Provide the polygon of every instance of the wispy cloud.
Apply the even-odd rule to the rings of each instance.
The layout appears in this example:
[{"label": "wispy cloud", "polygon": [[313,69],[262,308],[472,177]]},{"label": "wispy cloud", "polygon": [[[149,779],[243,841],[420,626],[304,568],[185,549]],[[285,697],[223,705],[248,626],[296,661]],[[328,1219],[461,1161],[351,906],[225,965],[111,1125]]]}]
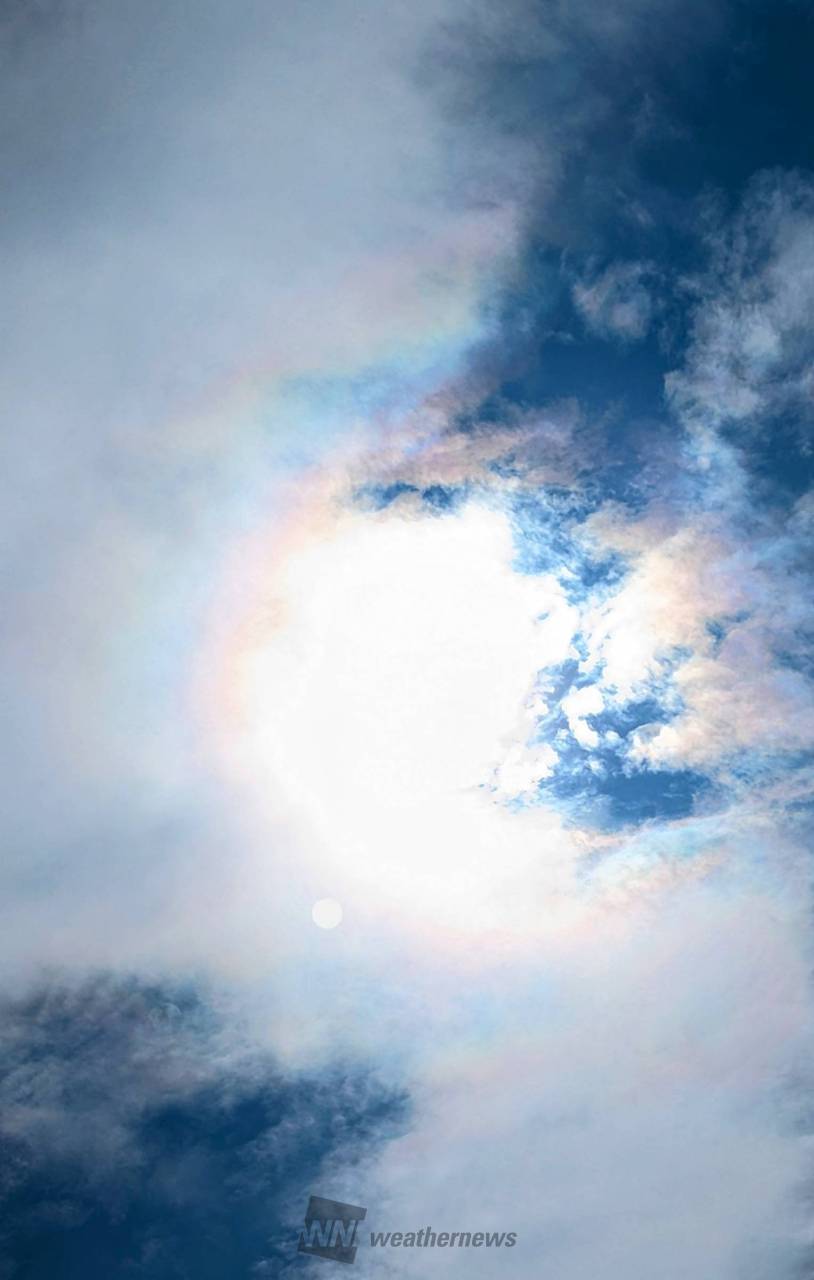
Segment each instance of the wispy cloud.
[{"label": "wispy cloud", "polygon": [[635,341],[643,338],[649,330],[654,310],[652,270],[646,263],[613,263],[597,274],[577,281],[573,287],[574,302],[588,329],[601,337],[615,337],[622,341]]},{"label": "wispy cloud", "polygon": [[768,416],[801,411],[811,398],[811,338],[813,298],[814,190],[807,175],[770,172],[755,177],[735,218],[713,226],[708,235],[709,271],[691,282],[696,297],[692,338],[685,367],[668,376],[667,387],[671,400],[684,419],[700,427],[733,425],[760,433],[769,430]]}]

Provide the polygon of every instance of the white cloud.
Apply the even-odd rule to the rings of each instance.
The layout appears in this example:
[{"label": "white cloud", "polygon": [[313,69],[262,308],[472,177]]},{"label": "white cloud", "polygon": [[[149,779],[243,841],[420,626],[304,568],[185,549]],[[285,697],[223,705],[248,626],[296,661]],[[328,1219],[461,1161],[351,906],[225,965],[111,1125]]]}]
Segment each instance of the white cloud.
[{"label": "white cloud", "polygon": [[551,776],[558,761],[558,754],[551,744],[545,743],[539,746],[527,747],[519,744],[510,748],[505,758],[496,770],[496,792],[508,798],[533,796],[539,782]]},{"label": "white cloud", "polygon": [[618,1280],[645,1273],[652,1264],[671,1280],[707,1273],[729,1280],[750,1274],[752,1252],[758,1246],[780,1271],[805,1230],[803,1211],[795,1209],[796,1188],[805,1174],[807,1154],[793,1133],[778,1131],[772,1089],[778,1073],[803,1060],[810,1028],[807,973],[799,945],[805,932],[804,910],[781,921],[773,898],[745,888],[741,867],[714,886],[673,887],[667,909],[633,911],[634,928],[615,937],[600,926],[572,950],[562,945],[543,967],[513,969],[513,993],[495,1028],[488,997],[455,1025],[456,1047],[415,1067],[421,1110],[415,1126],[364,1169],[337,1169],[335,1185],[350,1198],[363,1186],[372,1229],[515,1230],[519,1241],[512,1255],[484,1249],[408,1250],[387,1257],[360,1254],[361,1275],[378,1276],[395,1264],[398,1274],[491,1277],[503,1266],[526,1278],[549,1270],[569,1280],[600,1274]]},{"label": "white cloud", "polygon": [[568,722],[569,727],[577,742],[587,749],[595,749],[599,744],[599,734],[587,722],[586,717],[601,712],[604,705],[604,698],[601,690],[595,683],[581,687],[564,697],[560,704]]},{"label": "white cloud", "polygon": [[[632,521],[609,505],[587,521],[583,533],[594,544],[626,554],[630,569],[618,588],[588,610],[582,622],[588,653],[585,664],[610,704],[656,695],[671,715],[666,724],[645,726],[633,736],[630,759],[652,767],[717,769],[744,751],[788,752],[814,743],[814,692],[804,674],[778,660],[778,653],[795,651],[797,629],[804,624],[800,609],[801,585],[793,560],[784,557],[782,536],[772,535],[749,546],[719,518],[695,517],[692,524],[677,525],[655,513]],[[725,633],[720,640],[709,630],[709,623],[723,623]]]}]

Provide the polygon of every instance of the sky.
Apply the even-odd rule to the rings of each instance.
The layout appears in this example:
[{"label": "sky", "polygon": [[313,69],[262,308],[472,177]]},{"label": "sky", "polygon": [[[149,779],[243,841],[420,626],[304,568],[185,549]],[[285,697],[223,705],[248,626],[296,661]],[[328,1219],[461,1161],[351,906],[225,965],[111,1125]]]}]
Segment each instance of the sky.
[{"label": "sky", "polygon": [[[0,165],[3,172],[0,523],[5,604],[0,622],[4,754],[0,778],[0,1280],[320,1280],[344,1265],[296,1251],[309,1195],[367,1207],[354,1268],[359,1279],[800,1280],[813,1275],[811,842],[814,759],[814,8],[808,0],[323,0],[0,0]],[[371,1247],[368,1233],[514,1232],[513,1247]]]}]

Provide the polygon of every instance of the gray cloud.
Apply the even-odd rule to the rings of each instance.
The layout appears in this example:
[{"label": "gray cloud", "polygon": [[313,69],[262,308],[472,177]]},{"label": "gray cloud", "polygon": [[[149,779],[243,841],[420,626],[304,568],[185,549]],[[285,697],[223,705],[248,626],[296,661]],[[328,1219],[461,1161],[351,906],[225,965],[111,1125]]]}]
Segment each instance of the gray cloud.
[{"label": "gray cloud", "polygon": [[401,1130],[408,1107],[404,1091],[351,1064],[334,1064],[323,1073],[295,1074],[283,1072],[272,1055],[249,1045],[221,1007],[193,985],[171,987],[125,979],[98,978],[73,986],[50,981],[3,1005],[0,1146],[3,1158],[0,1179],[0,1275],[41,1274],[79,1258],[88,1276],[194,1274],[212,1278],[234,1269],[243,1275],[273,1247],[277,1267],[290,1256],[307,1195],[335,1150],[360,1159]]}]

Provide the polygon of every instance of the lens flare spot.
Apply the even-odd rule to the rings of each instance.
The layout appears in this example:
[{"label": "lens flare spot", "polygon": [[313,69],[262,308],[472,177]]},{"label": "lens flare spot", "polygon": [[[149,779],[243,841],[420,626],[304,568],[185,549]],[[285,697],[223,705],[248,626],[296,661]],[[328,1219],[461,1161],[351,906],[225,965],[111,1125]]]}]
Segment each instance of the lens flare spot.
[{"label": "lens flare spot", "polygon": [[343,918],[343,912],[341,904],[334,899],[326,898],[316,902],[312,909],[312,918],[315,925],[322,929],[330,930],[336,928],[341,922]]}]

